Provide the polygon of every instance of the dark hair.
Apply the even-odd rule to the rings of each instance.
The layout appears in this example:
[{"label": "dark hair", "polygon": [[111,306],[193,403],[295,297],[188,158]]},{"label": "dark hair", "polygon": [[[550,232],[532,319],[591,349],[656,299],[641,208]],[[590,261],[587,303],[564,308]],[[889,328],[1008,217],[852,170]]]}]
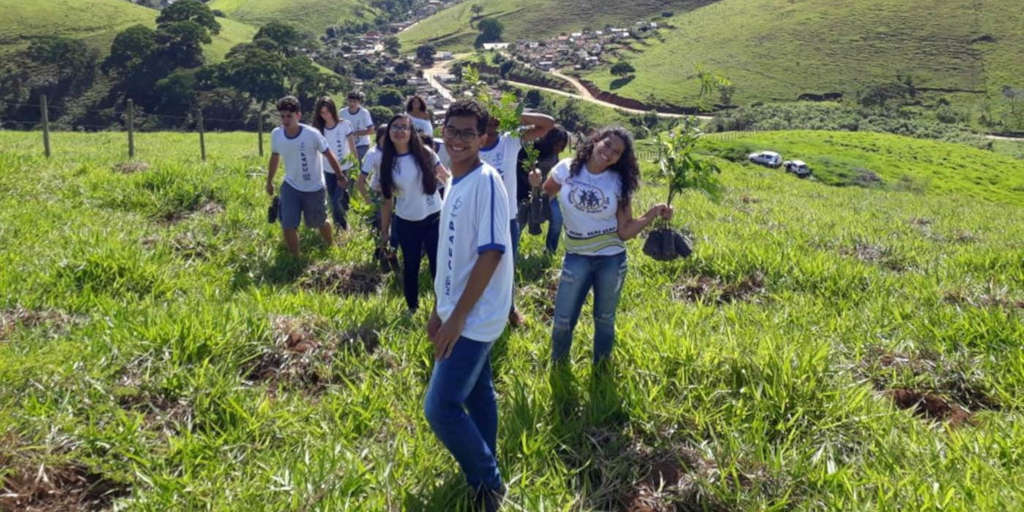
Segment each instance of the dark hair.
[{"label": "dark hair", "polygon": [[632,194],[638,188],[639,170],[634,150],[632,136],[626,129],[616,126],[600,129],[589,137],[578,149],[570,165],[570,174],[577,177],[583,166],[590,158],[597,143],[611,136],[617,136],[623,141],[624,149],[618,161],[607,169],[617,172],[621,181],[620,206],[629,205]]},{"label": "dark hair", "polygon": [[[387,125],[388,134],[394,122],[401,119],[407,119],[410,130],[409,150],[416,162],[421,174],[422,189],[425,194],[433,194],[437,189],[438,185],[434,167],[435,160],[431,152],[423,143],[421,139],[412,128],[412,118],[407,114],[403,113],[393,116]],[[394,167],[397,163],[396,150],[390,136],[386,136],[383,145],[380,170],[380,178],[381,192],[384,197],[390,199],[393,194],[394,183],[393,172]]]},{"label": "dark hair", "polygon": [[417,95],[413,95],[408,98],[405,104],[405,112],[413,112],[413,102],[418,101],[422,105],[423,111],[429,113],[426,102],[421,96]]},{"label": "dark hair", "polygon": [[315,106],[313,124],[315,128],[323,134],[326,127],[326,124],[321,115],[322,107],[326,106],[335,123],[339,123],[340,122],[337,108],[333,100],[329,96],[324,96],[319,98]]},{"label": "dark hair", "polygon": [[452,117],[472,117],[476,118],[476,128],[479,134],[485,134],[490,117],[489,112],[476,101],[471,99],[461,99],[451,104],[445,115],[444,124],[447,125],[448,120]]},{"label": "dark hair", "polygon": [[360,91],[352,91],[347,95],[347,99],[352,100],[356,100],[360,102],[365,102],[365,95]]},{"label": "dark hair", "polygon": [[289,95],[279,99],[276,105],[278,112],[284,111],[296,113],[302,112],[299,100],[294,96]]},{"label": "dark hair", "polygon": [[557,124],[543,136],[535,142],[535,146],[539,151],[539,158],[542,159],[553,155],[557,155],[559,146],[567,147],[569,139],[567,131],[561,125]]},{"label": "dark hair", "polygon": [[383,139],[387,136],[388,132],[388,124],[384,123],[377,126],[376,130],[375,139],[375,144],[379,147]]}]

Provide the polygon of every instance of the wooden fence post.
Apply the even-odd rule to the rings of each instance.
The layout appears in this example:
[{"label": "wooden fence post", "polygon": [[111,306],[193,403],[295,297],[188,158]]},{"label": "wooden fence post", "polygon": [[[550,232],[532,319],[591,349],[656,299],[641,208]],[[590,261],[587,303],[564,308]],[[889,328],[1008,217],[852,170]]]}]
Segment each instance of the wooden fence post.
[{"label": "wooden fence post", "polygon": [[41,95],[41,113],[43,125],[43,131],[44,153],[47,158],[51,158],[51,151],[49,127],[47,95]]},{"label": "wooden fence post", "polygon": [[134,132],[134,103],[132,99],[127,99],[127,122],[129,150],[129,159],[134,159],[135,155]]},{"label": "wooden fence post", "polygon": [[262,112],[259,112],[257,120],[258,142],[258,148],[259,156],[263,157],[264,152],[263,145],[263,121]]},{"label": "wooden fence post", "polygon": [[204,123],[202,111],[201,109],[198,109],[197,122],[199,132],[199,136],[201,153],[201,158],[204,163],[206,160],[206,155],[205,140],[204,136],[205,132],[204,127]]}]

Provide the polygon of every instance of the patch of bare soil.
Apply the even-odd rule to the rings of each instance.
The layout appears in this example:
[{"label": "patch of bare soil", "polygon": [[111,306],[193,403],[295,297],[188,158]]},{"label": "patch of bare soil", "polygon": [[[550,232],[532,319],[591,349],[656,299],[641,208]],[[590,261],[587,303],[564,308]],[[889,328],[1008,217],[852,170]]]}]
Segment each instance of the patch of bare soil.
[{"label": "patch of bare soil", "polygon": [[898,272],[904,271],[908,269],[909,265],[890,248],[879,245],[862,242],[858,242],[853,247],[844,247],[840,249],[840,253],[846,256],[851,256],[863,262],[868,263],[877,264],[887,269]]},{"label": "patch of bare soil", "polygon": [[689,275],[683,276],[673,289],[673,297],[680,301],[726,304],[738,301],[753,301],[764,292],[765,284],[765,275],[759,271],[755,271],[741,280],[734,282],[724,282],[718,276],[700,275]]},{"label": "patch of bare soil", "polygon": [[280,384],[316,393],[323,391],[326,386],[338,383],[338,378],[331,370],[331,365],[339,351],[357,350],[372,354],[379,346],[379,333],[367,326],[361,326],[354,329],[339,331],[324,326],[325,321],[307,317],[299,318],[287,316],[278,316],[270,319],[274,343],[249,364],[245,371],[247,380],[266,382],[273,388]]},{"label": "patch of bare soil", "polygon": [[196,216],[214,216],[222,213],[226,210],[222,203],[212,200],[207,200],[190,209],[184,209],[172,211],[165,214],[161,217],[161,221],[166,224],[175,224],[186,220]]},{"label": "patch of bare soil", "polygon": [[353,265],[346,265],[323,262],[308,268],[299,279],[300,285],[306,288],[320,292],[327,292],[342,295],[367,295],[377,293],[382,283],[382,277],[377,267],[371,264]]},{"label": "patch of bare soil", "polygon": [[138,161],[136,162],[125,162],[117,164],[113,167],[113,171],[123,174],[132,174],[147,171],[150,167],[149,163]]},{"label": "patch of bare soil", "polygon": [[896,406],[902,409],[913,409],[914,414],[929,419],[939,421],[946,421],[952,426],[959,426],[970,421],[971,413],[959,405],[935,394],[909,389],[892,389],[886,391],[885,395],[891,399]]},{"label": "patch of bare soil", "polygon": [[993,284],[989,284],[984,289],[975,291],[962,289],[949,291],[944,294],[943,298],[945,302],[958,306],[981,307],[1017,309],[1024,309],[1024,300],[1012,298],[1008,287],[999,287]]},{"label": "patch of bare soil", "polygon": [[27,309],[19,306],[12,309],[0,310],[0,341],[4,340],[18,327],[32,328],[47,324],[54,333],[61,333],[66,332],[75,324],[81,322],[82,318],[56,310],[37,310]]},{"label": "patch of bare soil", "polygon": [[0,510],[24,512],[89,511],[105,510],[113,504],[114,499],[128,495],[130,491],[127,485],[107,478],[81,463],[75,461],[55,463],[48,462],[46,457],[36,453],[17,451],[17,446],[25,444],[10,435],[0,439],[4,443],[0,450]]},{"label": "patch of bare soil", "polygon": [[[901,409],[912,409],[916,415],[924,419],[947,422],[954,427],[971,423],[973,414],[981,410],[998,410],[1002,406],[978,383],[979,379],[976,361],[957,363],[946,359],[938,354],[928,353],[908,354],[878,349],[867,355],[860,363],[858,372],[868,377],[878,391]],[[894,385],[894,380],[898,382],[928,382],[910,387],[903,385]]]}]

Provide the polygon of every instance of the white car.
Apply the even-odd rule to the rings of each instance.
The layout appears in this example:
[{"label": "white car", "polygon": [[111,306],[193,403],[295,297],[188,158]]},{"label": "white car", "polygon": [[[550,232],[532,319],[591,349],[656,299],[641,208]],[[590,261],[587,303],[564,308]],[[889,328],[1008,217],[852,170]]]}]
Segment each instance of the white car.
[{"label": "white car", "polygon": [[770,151],[761,151],[748,155],[748,158],[751,162],[769,167],[776,168],[780,167],[782,164],[782,158],[778,153]]},{"label": "white car", "polygon": [[800,160],[793,160],[782,163],[786,171],[792,173],[801,178],[805,178],[811,175],[811,171],[808,165],[804,162]]}]

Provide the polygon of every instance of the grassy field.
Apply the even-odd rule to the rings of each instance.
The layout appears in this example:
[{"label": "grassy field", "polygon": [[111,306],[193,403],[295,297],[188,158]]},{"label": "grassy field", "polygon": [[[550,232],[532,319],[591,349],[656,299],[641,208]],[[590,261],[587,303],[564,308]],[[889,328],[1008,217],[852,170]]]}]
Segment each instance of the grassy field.
[{"label": "grassy field", "polygon": [[[500,409],[499,456],[513,510],[621,510],[640,505],[719,510],[1017,510],[1024,506],[1024,204],[1019,160],[953,145],[876,134],[804,133],[721,135],[706,141],[703,150],[729,156],[748,147],[771,147],[811,162],[821,181],[799,180],[778,171],[722,159],[726,195],[718,204],[692,193],[678,198],[675,224],[692,230],[697,250],[689,259],[660,264],[641,254],[642,240],[632,241],[613,367],[605,377],[590,374],[592,324],[588,305],[578,328],[571,372],[549,372],[550,305],[560,260],[543,257],[540,237],[525,235],[518,301],[531,323],[499,340],[493,356]],[[139,134],[138,155],[150,168],[133,172],[123,166],[125,134],[54,133],[55,159],[43,159],[39,133],[0,134],[0,410],[0,510],[24,510],[31,495],[38,506],[120,505],[135,510],[459,510],[465,489],[454,462],[430,433],[420,405],[431,366],[425,310],[408,319],[394,275],[374,287],[368,231],[359,227],[329,249],[303,235],[307,256],[297,262],[282,254],[278,229],[266,223],[262,167],[252,134],[207,134],[208,163],[200,163],[195,134]],[[878,174],[883,183],[860,187],[827,185],[854,161]],[[636,199],[637,209],[664,199],[665,188],[648,182]],[[926,186],[898,187],[903,174]]]},{"label": "grassy field", "polygon": [[322,35],[328,26],[340,25],[348,21],[372,21],[374,13],[368,2],[359,2],[355,0],[214,0],[209,3],[210,8],[221,10],[229,17],[245,23],[260,26],[273,21],[282,21],[294,24],[306,32],[318,37]]},{"label": "grassy field", "polygon": [[695,105],[700,86],[693,76],[696,63],[731,79],[736,85],[734,101],[739,104],[770,100],[794,100],[802,93],[842,92],[850,96],[866,85],[894,80],[897,74],[911,74],[918,87],[978,92],[948,95],[959,103],[1000,102],[1003,85],[1024,85],[1024,31],[1024,13],[1017,2],[1006,0],[959,1],[863,0],[838,3],[824,0],[724,0],[669,19],[674,29],[662,31],[663,42],[653,40],[628,58],[638,70],[634,80],[616,84],[607,67],[586,76],[603,88],[628,97],[659,100],[688,105]]},{"label": "grassy field", "polygon": [[[0,0],[0,8],[5,14],[0,24],[0,55],[26,47],[32,38],[47,35],[58,35],[82,40],[103,55],[109,53],[110,45],[117,33],[133,25],[138,24],[154,27],[158,11],[133,4],[124,0],[49,0],[45,2],[25,2],[14,0]],[[250,41],[256,31],[255,27],[227,19],[219,18],[222,29],[206,49],[207,57],[213,61],[221,61],[231,47],[239,43]]]},{"label": "grassy field", "polygon": [[411,51],[418,45],[429,42],[442,49],[457,51],[470,51],[478,32],[472,17],[471,6],[483,5],[482,17],[497,18],[505,27],[503,41],[514,41],[521,38],[530,39],[549,38],[564,32],[569,32],[585,28],[602,29],[606,24],[619,25],[660,16],[662,12],[669,11],[675,13],[705,4],[712,0],[641,0],[630,2],[628,8],[614,2],[594,2],[582,0],[557,1],[549,0],[469,0],[457,4],[422,21],[402,34],[400,38],[405,50]]}]

